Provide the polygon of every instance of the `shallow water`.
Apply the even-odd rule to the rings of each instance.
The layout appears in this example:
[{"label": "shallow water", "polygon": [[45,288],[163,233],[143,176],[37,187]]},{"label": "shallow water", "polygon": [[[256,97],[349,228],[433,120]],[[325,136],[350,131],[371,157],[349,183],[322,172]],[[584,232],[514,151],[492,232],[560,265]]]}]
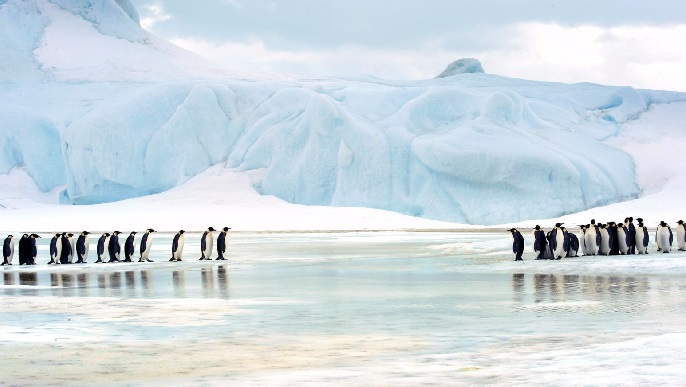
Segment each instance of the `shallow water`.
[{"label": "shallow water", "polygon": [[[184,262],[168,262],[172,234],[155,235],[151,258],[157,262],[47,266],[42,258],[37,266],[2,268],[0,329],[3,352],[8,354],[0,371],[1,381],[11,384],[60,385],[87,384],[179,384],[222,385],[228,382],[240,384],[373,384],[378,385],[459,384],[680,384],[686,377],[683,348],[686,343],[686,253],[623,257],[583,257],[558,261],[531,261],[532,253],[525,253],[525,262],[512,262],[507,235],[488,233],[236,233],[231,235],[229,261],[199,262],[199,234],[188,234]],[[47,256],[47,238],[41,242],[41,257]]]}]

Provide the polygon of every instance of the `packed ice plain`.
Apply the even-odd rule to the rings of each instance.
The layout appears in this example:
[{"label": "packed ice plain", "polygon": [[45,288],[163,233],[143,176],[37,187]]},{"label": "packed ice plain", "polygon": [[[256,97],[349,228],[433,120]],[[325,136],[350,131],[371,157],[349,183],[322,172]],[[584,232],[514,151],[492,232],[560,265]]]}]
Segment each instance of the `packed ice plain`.
[{"label": "packed ice plain", "polygon": [[[0,44],[9,57],[0,64],[0,173],[2,217],[15,229],[110,228],[105,215],[113,210],[137,215],[119,219],[120,228],[144,229],[150,226],[144,220],[167,214],[170,228],[204,229],[209,222],[229,223],[243,229],[304,229],[425,228],[506,224],[552,219],[614,205],[611,217],[641,216],[651,222],[663,213],[676,216],[685,209],[676,195],[685,180],[676,164],[682,160],[678,150],[684,142],[685,93],[585,84],[564,84],[519,80],[484,73],[478,61],[467,60],[450,66],[440,77],[428,80],[394,81],[361,76],[354,79],[301,79],[291,76],[236,73],[221,69],[152,35],[139,26],[137,12],[129,2],[107,0],[87,2],[59,0],[27,2],[10,0],[0,3]],[[80,223],[63,216],[31,225],[25,220],[44,212],[74,215]],[[183,211],[198,211],[196,219],[182,225]]]}]

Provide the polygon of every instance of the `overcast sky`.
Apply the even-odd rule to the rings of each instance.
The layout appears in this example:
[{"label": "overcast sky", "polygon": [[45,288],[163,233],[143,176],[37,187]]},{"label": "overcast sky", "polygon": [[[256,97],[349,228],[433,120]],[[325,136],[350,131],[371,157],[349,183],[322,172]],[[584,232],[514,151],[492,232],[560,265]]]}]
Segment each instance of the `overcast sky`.
[{"label": "overcast sky", "polygon": [[241,71],[297,74],[305,76],[344,76],[371,75],[388,79],[422,79],[436,77],[452,60],[472,56],[480,60],[486,72],[517,78],[565,82],[588,82],[644,88],[686,91],[686,0],[483,0],[478,1],[436,0],[131,0],[137,8],[144,28],[180,46]]}]

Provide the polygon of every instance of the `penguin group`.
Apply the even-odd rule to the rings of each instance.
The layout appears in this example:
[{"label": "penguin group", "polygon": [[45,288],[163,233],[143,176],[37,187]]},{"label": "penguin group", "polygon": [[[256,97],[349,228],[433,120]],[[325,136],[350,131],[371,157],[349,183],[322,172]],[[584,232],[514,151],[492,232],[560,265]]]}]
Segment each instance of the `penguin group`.
[{"label": "penguin group", "polygon": [[[584,256],[605,255],[603,256],[619,255],[648,254],[648,247],[650,240],[649,232],[642,218],[637,218],[638,225],[634,225],[634,217],[626,217],[622,223],[610,222],[597,224],[594,218],[589,224],[579,225],[579,231],[576,235],[565,228],[562,223],[557,223],[553,229],[546,232],[537,224],[532,231],[532,248],[536,260],[558,260],[564,258],[578,257],[579,252]],[[655,234],[655,240],[658,252],[667,253],[671,252],[674,239],[674,235],[669,225],[662,220],[658,225]],[[512,249],[515,261],[521,261],[524,248],[524,238],[517,229],[513,228],[508,230],[512,235]],[[680,219],[677,223],[677,246],[679,251],[686,251],[686,224]]]},{"label": "penguin group", "polygon": [[[50,265],[74,264],[87,263],[90,248],[89,231],[82,231],[75,240],[73,233],[63,232],[54,234],[49,245]],[[121,259],[120,231],[115,231],[111,233],[106,232],[98,237],[96,250],[97,258],[96,263],[134,262],[136,249],[136,231],[129,232],[124,244],[124,257]],[[35,265],[38,251],[36,239],[41,237],[37,234],[27,234],[22,235],[18,243],[18,249],[19,265]],[[138,262],[153,262],[149,257],[153,240],[154,229],[150,228],[143,233],[140,241]],[[215,228],[209,227],[203,234],[201,240],[201,253],[200,260],[212,260]],[[12,265],[15,251],[14,235],[8,235],[5,239],[3,245],[3,261],[1,265]],[[180,230],[173,238],[172,247],[172,257],[169,261],[181,261],[184,245],[184,230]],[[227,233],[232,228],[224,227],[216,238],[217,260],[226,260],[227,240]],[[74,262],[74,255],[78,258]]]}]

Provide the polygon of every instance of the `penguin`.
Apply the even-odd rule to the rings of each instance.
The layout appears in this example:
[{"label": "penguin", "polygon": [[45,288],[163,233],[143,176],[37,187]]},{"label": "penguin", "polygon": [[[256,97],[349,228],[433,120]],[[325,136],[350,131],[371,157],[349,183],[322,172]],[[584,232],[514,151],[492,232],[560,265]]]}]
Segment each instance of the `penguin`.
[{"label": "penguin", "polygon": [[150,233],[156,232],[154,229],[148,228],[141,238],[140,247],[140,257],[139,262],[154,262],[148,258],[149,256],[152,244],[152,234]]},{"label": "penguin", "polygon": [[69,264],[73,263],[73,259],[76,249],[76,242],[73,238],[74,234],[72,233],[68,233],[67,236],[70,245]]},{"label": "penguin", "polygon": [[136,232],[132,231],[125,241],[125,258],[123,262],[132,262],[131,258],[132,256],[135,252],[135,238]]},{"label": "penguin", "polygon": [[30,243],[30,254],[29,258],[27,262],[27,265],[36,265],[37,251],[37,243],[36,239],[41,237],[37,234],[33,233],[35,234],[31,234],[29,239]]},{"label": "penguin", "polygon": [[638,223],[638,227],[636,229],[636,247],[639,254],[648,254],[649,234],[647,227],[644,226],[642,218],[637,218]]},{"label": "penguin", "polygon": [[114,231],[110,237],[108,247],[109,258],[108,263],[117,262],[121,262],[119,260],[121,248],[118,235],[120,234],[120,231]]},{"label": "penguin", "polygon": [[584,256],[588,255],[588,253],[586,245],[586,225],[579,225],[579,229],[578,240],[583,257]]},{"label": "penguin", "polygon": [[172,250],[172,258],[168,261],[181,261],[184,245],[185,235],[184,237],[185,230],[181,230],[173,237]]},{"label": "penguin", "polygon": [[71,263],[70,256],[72,256],[71,247],[71,243],[68,237],[68,233],[62,233],[61,236],[61,245],[62,247],[60,253],[60,263],[63,264],[69,264]]},{"label": "penguin", "polygon": [[617,223],[613,222],[609,222],[606,228],[610,237],[609,241],[610,245],[610,255],[619,255],[619,246],[618,227]]},{"label": "penguin", "polygon": [[599,252],[600,242],[600,238],[599,227],[595,223],[595,219],[592,219],[590,224],[586,225],[585,242],[588,255],[596,256]]},{"label": "penguin", "polygon": [[227,242],[226,244],[227,232],[232,228],[226,227],[224,227],[220,233],[217,238],[217,250],[218,256],[215,260],[227,260],[224,256],[225,252],[226,254]]},{"label": "penguin", "polygon": [[566,252],[566,257],[578,257],[578,253],[580,244],[579,239],[576,235],[570,232],[567,232],[568,237],[569,241],[568,246]]},{"label": "penguin", "polygon": [[52,238],[50,244],[50,256],[51,260],[47,264],[60,264],[60,258],[62,246],[61,235],[60,233],[56,233]]},{"label": "penguin", "polygon": [[14,254],[14,244],[13,235],[8,235],[5,239],[3,245],[3,261],[2,265],[12,265],[12,262]]},{"label": "penguin", "polygon": [[517,229],[513,228],[506,231],[512,232],[513,241],[512,250],[514,254],[514,261],[523,261],[522,256],[524,249],[524,239],[520,232]]},{"label": "penguin", "polygon": [[599,224],[599,229],[600,237],[601,241],[599,247],[599,254],[602,255],[609,256],[611,250],[610,243],[611,243],[610,239],[610,235],[607,229],[607,224]]},{"label": "penguin", "polygon": [[665,221],[661,221],[657,228],[656,235],[656,240],[658,244],[658,249],[664,253],[669,253],[671,250],[671,245],[673,241],[673,235],[671,230],[669,226]]},{"label": "penguin", "polygon": [[676,231],[677,237],[677,243],[678,251],[686,251],[686,226],[683,221],[684,220],[679,220],[677,223]]},{"label": "penguin", "polygon": [[24,266],[27,262],[27,258],[29,255],[30,246],[29,235],[27,234],[23,234],[18,244],[18,248],[19,264]]},{"label": "penguin", "polygon": [[[565,241],[565,232],[561,225],[564,223],[557,223],[554,228],[551,232],[551,249],[553,253],[553,259],[561,259],[565,250],[566,246]],[[568,244],[568,237],[567,242]]]},{"label": "penguin", "polygon": [[109,244],[110,234],[108,233],[104,233],[99,237],[97,245],[97,251],[98,260],[94,263],[102,263],[104,262],[102,258],[106,251]]},{"label": "penguin", "polygon": [[76,243],[76,251],[78,259],[76,263],[86,263],[89,251],[89,240],[88,235],[91,233],[87,231],[83,231],[79,236]]},{"label": "penguin", "polygon": [[543,259],[547,259],[550,260],[554,259],[553,254],[553,242],[552,231],[548,231],[546,234],[546,246],[545,250],[544,257]]},{"label": "penguin", "polygon": [[213,231],[217,231],[213,227],[209,227],[203,234],[201,240],[201,256],[200,260],[210,260],[213,252]]},{"label": "penguin", "polygon": [[625,223],[617,225],[617,231],[618,239],[617,237],[618,247],[618,253],[621,255],[629,255],[630,246],[629,248],[630,242],[629,231]]},{"label": "penguin", "polygon": [[540,225],[536,225],[532,232],[532,239],[533,243],[532,247],[535,254],[536,252],[536,260],[545,259],[545,255],[547,244],[545,233],[540,227]]},{"label": "penguin", "polygon": [[625,221],[625,225],[628,231],[629,249],[627,253],[631,255],[636,253],[637,238],[636,229],[633,223],[633,217],[628,217]]}]

